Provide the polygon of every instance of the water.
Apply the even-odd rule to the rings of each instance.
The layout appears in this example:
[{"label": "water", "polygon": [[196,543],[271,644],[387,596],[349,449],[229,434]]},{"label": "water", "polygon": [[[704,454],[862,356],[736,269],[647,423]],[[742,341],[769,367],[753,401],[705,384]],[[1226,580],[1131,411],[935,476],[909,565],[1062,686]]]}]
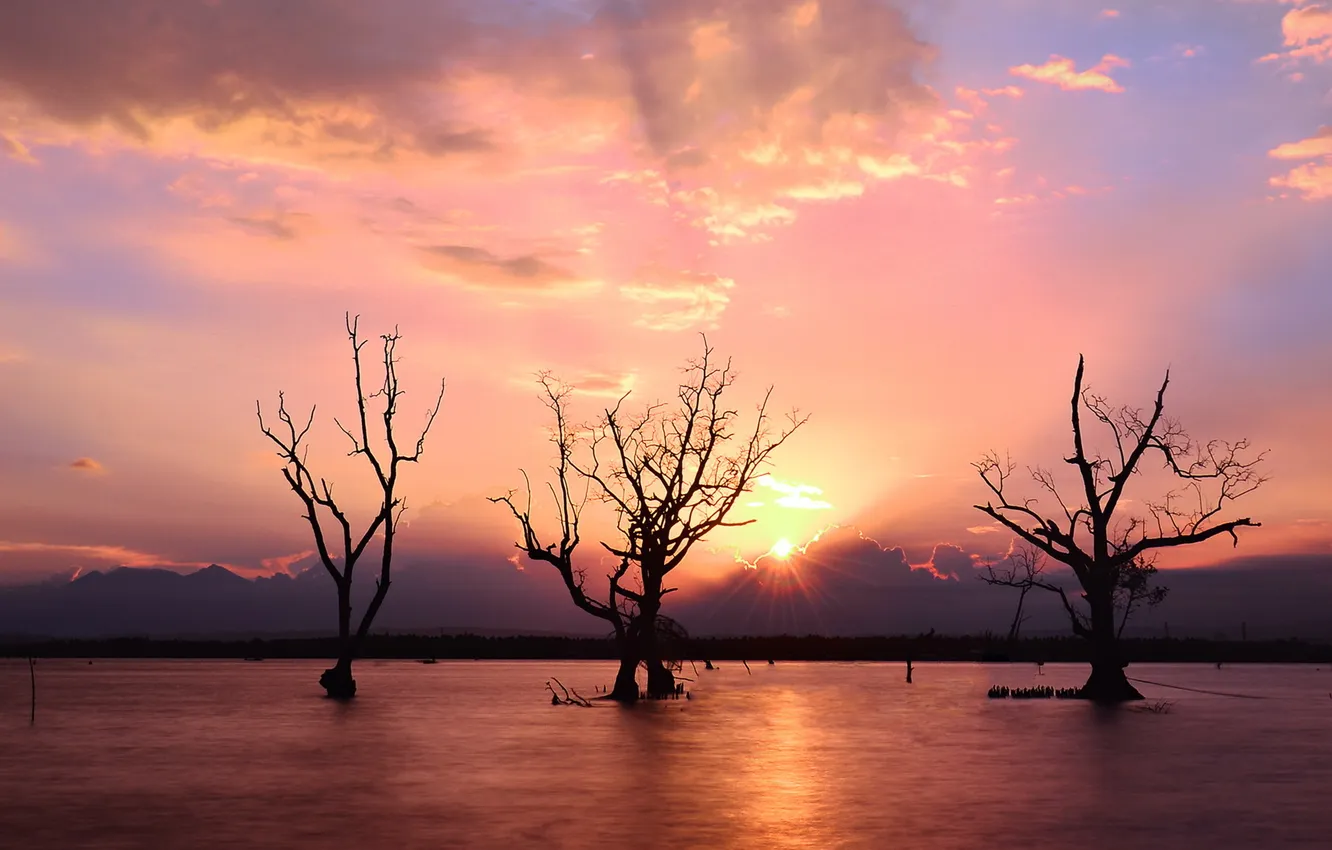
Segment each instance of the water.
[{"label": "water", "polygon": [[0,659],[0,846],[20,848],[519,848],[523,847],[914,848],[1327,847],[1332,830],[1332,669],[1134,665],[1131,675],[1164,683],[1268,697],[1255,701],[1140,685],[1147,698],[1171,700],[1169,713],[1100,709],[1074,701],[988,701],[989,685],[1079,685],[1086,668],[1048,664],[1042,677],[1029,665],[919,664],[909,687],[901,664],[753,664],[752,674],[731,661],[700,675],[692,700],[636,706],[551,707],[543,682],[553,675],[584,692],[613,678],[613,664],[582,662],[358,662],[361,697],[345,706],[317,696],[317,662],[39,661],[37,722],[29,727],[27,663]]}]

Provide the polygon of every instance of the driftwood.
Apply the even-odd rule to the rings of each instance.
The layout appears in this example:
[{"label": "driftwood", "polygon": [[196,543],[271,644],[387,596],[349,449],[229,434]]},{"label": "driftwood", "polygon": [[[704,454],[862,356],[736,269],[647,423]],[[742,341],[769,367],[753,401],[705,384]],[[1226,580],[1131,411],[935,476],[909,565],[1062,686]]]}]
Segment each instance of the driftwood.
[{"label": "driftwood", "polygon": [[[574,691],[565,687],[557,678],[553,677],[545,683],[552,696],[552,705],[575,705],[581,707],[594,707],[591,702]],[[555,689],[556,685],[560,689],[559,693]]]}]

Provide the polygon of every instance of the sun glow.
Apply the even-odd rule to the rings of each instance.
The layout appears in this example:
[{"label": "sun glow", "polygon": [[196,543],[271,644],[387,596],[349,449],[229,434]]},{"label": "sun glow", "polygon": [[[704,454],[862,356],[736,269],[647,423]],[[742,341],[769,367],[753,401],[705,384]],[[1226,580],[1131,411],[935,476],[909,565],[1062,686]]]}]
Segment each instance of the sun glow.
[{"label": "sun glow", "polygon": [[785,559],[795,552],[798,547],[787,539],[783,538],[775,542],[770,550],[770,554],[779,559]]}]

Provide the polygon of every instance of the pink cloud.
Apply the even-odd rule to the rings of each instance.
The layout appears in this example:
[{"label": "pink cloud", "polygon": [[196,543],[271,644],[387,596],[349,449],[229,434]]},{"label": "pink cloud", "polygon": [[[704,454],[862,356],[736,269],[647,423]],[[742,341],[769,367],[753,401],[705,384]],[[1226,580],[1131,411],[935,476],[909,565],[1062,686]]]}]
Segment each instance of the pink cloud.
[{"label": "pink cloud", "polygon": [[1302,160],[1328,156],[1332,156],[1332,126],[1323,126],[1313,137],[1292,143],[1285,143],[1270,151],[1269,156],[1275,159],[1290,160]]},{"label": "pink cloud", "polygon": [[1282,18],[1282,30],[1287,51],[1264,56],[1258,61],[1267,62],[1280,60],[1295,61],[1307,59],[1317,63],[1332,61],[1332,4],[1314,2],[1291,10]]},{"label": "pink cloud", "polygon": [[1321,164],[1311,163],[1299,166],[1285,175],[1274,177],[1270,180],[1271,185],[1284,188],[1297,192],[1307,201],[1332,199],[1332,158]]},{"label": "pink cloud", "polygon": [[707,329],[715,328],[730,299],[729,291],[734,287],[734,280],[710,273],[671,270],[658,266],[647,266],[639,270],[633,281],[619,287],[623,297],[644,307],[646,313],[637,321],[641,326],[654,330],[674,331],[698,328]]},{"label": "pink cloud", "polygon": [[[64,555],[73,558],[92,560],[105,565],[135,567],[184,568],[199,569],[210,566],[209,562],[176,560],[151,553],[115,545],[91,545],[38,542],[19,542],[0,540],[0,553],[26,553]],[[243,570],[243,568],[224,565],[232,569]]]},{"label": "pink cloud", "polygon": [[264,571],[269,574],[283,573],[291,574],[293,566],[316,555],[315,550],[306,550],[304,551],[262,559],[261,564]]},{"label": "pink cloud", "polygon": [[1131,66],[1128,61],[1112,54],[1106,54],[1095,67],[1077,72],[1074,60],[1054,54],[1049,60],[1040,66],[1027,64],[1010,68],[1010,74],[1038,82],[1055,85],[1066,91],[1087,90],[1096,90],[1113,93],[1121,93],[1125,89],[1108,74],[1112,69]]},{"label": "pink cloud", "polygon": [[1274,177],[1268,182],[1273,186],[1297,192],[1304,200],[1320,200],[1332,198],[1332,126],[1324,126],[1312,137],[1293,143],[1285,143],[1269,151],[1269,157],[1281,160],[1316,160],[1295,167],[1288,173]]},{"label": "pink cloud", "polygon": [[101,463],[94,459],[89,457],[80,457],[69,464],[68,467],[73,470],[93,474],[100,474],[105,472],[105,467]]},{"label": "pink cloud", "polygon": [[38,162],[29,149],[21,141],[6,134],[0,132],[0,153],[16,161],[35,166]]}]

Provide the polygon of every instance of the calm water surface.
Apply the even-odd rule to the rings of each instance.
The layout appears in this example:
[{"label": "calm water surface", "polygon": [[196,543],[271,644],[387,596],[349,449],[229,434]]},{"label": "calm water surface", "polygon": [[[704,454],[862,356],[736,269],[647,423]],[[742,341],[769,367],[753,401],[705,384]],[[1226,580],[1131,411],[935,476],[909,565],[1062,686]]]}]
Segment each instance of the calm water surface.
[{"label": "calm water surface", "polygon": [[1332,669],[1134,665],[1133,676],[1174,685],[1266,697],[1243,699],[1141,685],[1146,696],[1173,702],[1168,714],[1102,709],[1072,701],[988,701],[990,684],[1072,686],[1086,676],[1084,667],[964,664],[917,665],[913,686],[898,664],[755,664],[721,663],[715,672],[701,672],[691,701],[588,709],[550,706],[543,682],[553,675],[584,692],[612,680],[613,664],[583,662],[358,662],[361,697],[346,706],[319,697],[317,662],[39,661],[37,721],[29,727],[27,663],[0,659],[0,846],[18,848],[658,848],[1251,848],[1332,847]]}]

